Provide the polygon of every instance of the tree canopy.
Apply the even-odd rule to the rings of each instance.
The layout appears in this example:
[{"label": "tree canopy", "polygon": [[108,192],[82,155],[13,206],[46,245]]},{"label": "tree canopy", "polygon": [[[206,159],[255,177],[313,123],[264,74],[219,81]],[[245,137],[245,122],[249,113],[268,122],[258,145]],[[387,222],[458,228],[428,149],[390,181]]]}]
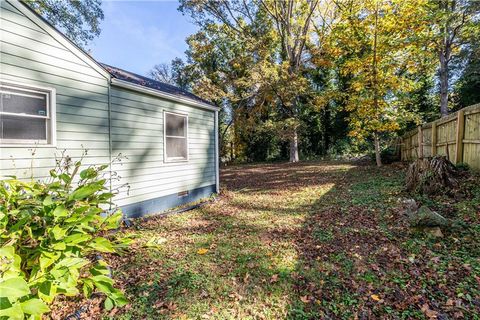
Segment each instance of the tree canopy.
[{"label": "tree canopy", "polygon": [[27,0],[26,3],[34,10],[46,19],[50,23],[61,30],[66,36],[80,47],[85,48],[89,42],[99,35],[101,31],[100,24],[104,17],[103,11],[101,7],[101,0],[66,0],[62,1],[54,0]]}]

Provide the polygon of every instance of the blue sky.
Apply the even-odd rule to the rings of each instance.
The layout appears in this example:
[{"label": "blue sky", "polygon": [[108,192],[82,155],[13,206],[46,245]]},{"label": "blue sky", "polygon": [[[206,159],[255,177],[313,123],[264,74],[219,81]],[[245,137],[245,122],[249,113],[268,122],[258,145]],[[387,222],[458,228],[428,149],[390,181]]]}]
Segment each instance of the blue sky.
[{"label": "blue sky", "polygon": [[184,16],[177,10],[179,3],[175,1],[120,1],[104,0],[102,6],[105,17],[101,25],[102,31],[99,37],[92,41],[89,48],[93,57],[98,61],[128,70],[145,76],[156,63],[168,63],[175,57],[185,58],[184,52],[187,48],[185,41],[186,37],[196,32],[197,28],[188,16]]}]

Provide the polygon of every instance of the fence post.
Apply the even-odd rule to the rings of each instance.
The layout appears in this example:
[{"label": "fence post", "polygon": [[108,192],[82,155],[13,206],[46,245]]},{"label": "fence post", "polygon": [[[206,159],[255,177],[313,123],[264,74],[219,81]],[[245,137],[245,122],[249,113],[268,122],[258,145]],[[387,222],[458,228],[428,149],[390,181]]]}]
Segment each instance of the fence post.
[{"label": "fence post", "polygon": [[463,160],[463,143],[465,124],[464,110],[459,110],[457,114],[456,142],[455,155],[455,163],[461,163]]},{"label": "fence post", "polygon": [[433,158],[437,153],[437,128],[436,121],[434,121],[433,123],[432,121],[431,136],[431,154]]},{"label": "fence post", "polygon": [[423,132],[421,124],[419,127],[418,125],[418,132],[417,136],[418,140],[418,150],[419,150],[418,154],[418,158],[421,159],[422,159],[424,154],[423,151]]}]

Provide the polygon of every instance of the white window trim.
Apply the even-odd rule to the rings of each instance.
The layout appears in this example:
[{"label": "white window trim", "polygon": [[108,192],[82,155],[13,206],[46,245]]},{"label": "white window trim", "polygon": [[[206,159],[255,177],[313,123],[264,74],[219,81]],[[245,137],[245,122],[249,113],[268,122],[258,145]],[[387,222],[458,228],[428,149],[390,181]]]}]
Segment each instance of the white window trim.
[{"label": "white window trim", "polygon": [[56,92],[55,88],[47,87],[16,82],[14,81],[4,81],[0,81],[1,86],[12,89],[21,90],[44,94],[47,93],[47,115],[45,116],[27,115],[11,113],[3,113],[6,114],[10,114],[21,117],[38,118],[47,119],[47,141],[19,139],[0,139],[0,147],[19,148],[29,148],[56,147],[57,138],[56,135]]},{"label": "white window trim", "polygon": [[[163,110],[163,141],[164,149],[163,147],[164,155],[164,162],[166,163],[187,162],[189,161],[189,136],[188,123],[189,123],[188,119],[188,115],[187,113],[183,113],[167,111]],[[170,137],[185,138],[186,140],[187,153],[187,157],[185,158],[168,158],[167,154],[166,145],[166,141],[167,137],[166,132],[166,115],[168,114],[184,117],[186,120],[186,133],[185,137],[175,136],[168,136]]]}]

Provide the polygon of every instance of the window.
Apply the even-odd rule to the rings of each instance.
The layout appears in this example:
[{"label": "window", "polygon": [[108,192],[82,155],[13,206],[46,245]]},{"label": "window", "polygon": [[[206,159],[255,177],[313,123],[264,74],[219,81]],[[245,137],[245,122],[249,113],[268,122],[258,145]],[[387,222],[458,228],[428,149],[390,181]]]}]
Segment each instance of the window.
[{"label": "window", "polygon": [[21,145],[28,144],[52,144],[54,136],[53,125],[54,127],[52,100],[54,100],[53,90],[48,90],[0,83],[0,144],[17,144]]},{"label": "window", "polygon": [[164,159],[168,162],[177,161],[188,160],[188,116],[186,115],[164,112],[164,141],[165,149],[164,147],[165,154]]}]

